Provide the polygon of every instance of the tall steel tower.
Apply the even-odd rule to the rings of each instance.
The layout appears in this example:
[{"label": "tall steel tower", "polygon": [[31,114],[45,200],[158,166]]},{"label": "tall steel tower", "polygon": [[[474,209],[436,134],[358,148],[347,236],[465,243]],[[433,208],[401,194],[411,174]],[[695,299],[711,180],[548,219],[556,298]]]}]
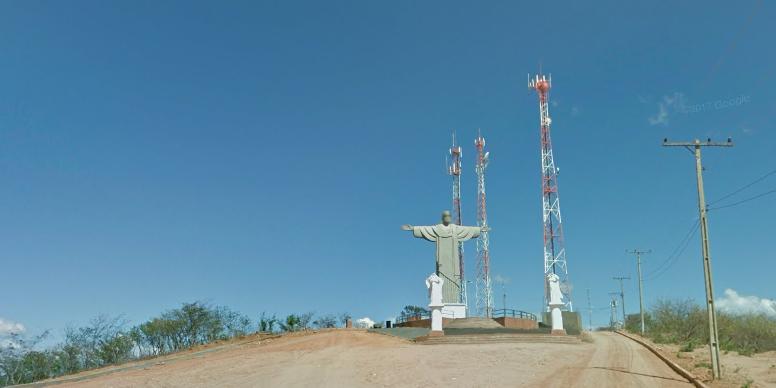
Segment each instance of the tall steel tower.
[{"label": "tall steel tower", "polygon": [[485,177],[485,170],[488,165],[489,159],[489,152],[484,152],[485,140],[480,134],[475,141],[475,145],[477,152],[476,172],[478,181],[477,186],[477,206],[478,225],[482,230],[480,236],[477,240],[477,251],[478,255],[477,264],[477,276],[475,285],[476,289],[476,303],[477,313],[486,317],[491,317],[493,312],[493,299],[490,272],[489,239],[489,232],[486,208]]},{"label": "tall steel tower", "polygon": [[539,98],[541,154],[542,188],[543,222],[544,250],[544,264],[545,304],[549,312],[548,302],[549,298],[546,277],[551,273],[555,273],[560,277],[562,294],[566,303],[566,310],[573,311],[570,284],[568,280],[568,274],[565,249],[562,230],[562,221],[558,194],[557,169],[554,162],[550,132],[551,120],[548,113],[549,99],[549,91],[551,87],[551,75],[549,80],[543,75],[536,75],[532,80],[529,74],[528,88],[536,90]]},{"label": "tall steel tower", "polygon": [[[453,190],[452,188],[453,204],[453,222],[458,225],[462,225],[461,199],[461,187],[460,183],[461,173],[461,161],[462,151],[460,146],[456,142],[455,132],[452,133],[452,145],[449,150],[451,158],[451,163],[448,169],[448,173],[452,176]],[[460,289],[459,302],[466,304],[467,314],[468,316],[468,307],[467,286],[464,274],[464,252],[463,243],[459,242],[458,250],[459,252],[459,278],[455,280],[460,282]]]}]

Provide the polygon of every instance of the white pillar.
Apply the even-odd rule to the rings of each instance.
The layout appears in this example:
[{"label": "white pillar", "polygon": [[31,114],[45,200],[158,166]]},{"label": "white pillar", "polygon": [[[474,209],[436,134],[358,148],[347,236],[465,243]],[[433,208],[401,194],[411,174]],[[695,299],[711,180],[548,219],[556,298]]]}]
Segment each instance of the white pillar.
[{"label": "white pillar", "polygon": [[443,325],[442,306],[438,305],[428,305],[431,310],[431,327],[432,335],[443,335]]},{"label": "white pillar", "polygon": [[565,335],[566,333],[564,328],[563,323],[562,313],[560,307],[563,305],[551,305],[551,313],[552,329],[551,334],[556,335]]},{"label": "white pillar", "polygon": [[442,310],[444,306],[442,292],[442,285],[444,284],[444,280],[437,276],[436,273],[432,273],[426,280],[426,285],[428,289],[430,302],[428,306],[431,312],[431,329],[430,336],[439,336],[444,335],[443,328],[443,319]]},{"label": "white pillar", "polygon": [[547,278],[550,294],[550,299],[548,304],[551,313],[552,327],[551,335],[566,335],[563,324],[563,319],[561,309],[564,305],[562,300],[563,298],[560,288],[559,282],[559,278],[556,274],[552,273],[547,276]]}]

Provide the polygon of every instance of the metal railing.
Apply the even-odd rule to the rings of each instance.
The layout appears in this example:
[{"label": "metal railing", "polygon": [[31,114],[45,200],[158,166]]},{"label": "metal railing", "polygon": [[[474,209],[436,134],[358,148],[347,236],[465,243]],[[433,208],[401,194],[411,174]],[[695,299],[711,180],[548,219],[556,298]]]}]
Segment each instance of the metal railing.
[{"label": "metal railing", "polygon": [[403,314],[397,317],[395,323],[398,324],[414,321],[426,319],[430,319],[430,313],[428,312],[422,312],[424,313],[408,314]]},{"label": "metal railing", "polygon": [[505,317],[514,318],[527,319],[537,321],[537,318],[535,314],[530,313],[523,311],[511,309],[494,309],[492,317],[495,318],[501,318]]}]

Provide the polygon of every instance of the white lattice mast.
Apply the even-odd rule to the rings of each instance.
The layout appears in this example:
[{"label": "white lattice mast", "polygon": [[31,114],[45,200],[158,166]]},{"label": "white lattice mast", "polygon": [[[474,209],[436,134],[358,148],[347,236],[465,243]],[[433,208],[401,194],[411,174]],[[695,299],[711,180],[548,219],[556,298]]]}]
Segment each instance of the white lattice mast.
[{"label": "white lattice mast", "polygon": [[[458,225],[462,225],[461,198],[461,187],[460,183],[461,173],[461,163],[462,149],[456,142],[455,132],[452,133],[452,145],[450,149],[451,163],[448,168],[448,172],[452,177],[453,216],[454,218],[453,222]],[[464,252],[463,243],[459,242],[458,250],[459,252],[459,275],[457,280],[460,285],[460,289],[459,302],[465,304],[468,311],[467,285],[465,279]]]},{"label": "white lattice mast", "polygon": [[489,159],[489,152],[484,152],[485,140],[480,134],[475,141],[475,145],[477,152],[476,172],[477,176],[477,207],[478,225],[483,230],[477,240],[477,276],[475,285],[476,289],[476,306],[478,314],[487,317],[491,317],[493,312],[493,298],[490,271],[489,240],[489,231],[486,207],[485,176],[485,170],[488,165]]},{"label": "white lattice mast", "polygon": [[548,110],[549,102],[549,91],[551,87],[551,80],[542,75],[537,74],[532,80],[529,75],[528,87],[537,91],[539,99],[540,123],[541,152],[542,190],[544,253],[545,304],[549,312],[548,302],[549,298],[546,279],[551,272],[559,276],[561,284],[561,290],[568,310],[573,312],[570,282],[569,284],[565,249],[563,237],[561,216],[558,191],[557,172],[553,156],[550,127],[551,123]]}]

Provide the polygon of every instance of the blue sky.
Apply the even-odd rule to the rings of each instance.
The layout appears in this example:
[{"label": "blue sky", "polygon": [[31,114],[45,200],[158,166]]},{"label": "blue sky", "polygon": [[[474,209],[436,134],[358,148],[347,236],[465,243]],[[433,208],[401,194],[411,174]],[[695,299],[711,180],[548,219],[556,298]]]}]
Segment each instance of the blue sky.
[{"label": "blue sky", "polygon": [[[526,74],[541,68],[553,77],[551,116],[570,274],[577,308],[586,308],[585,290],[590,287],[594,308],[606,307],[616,274],[635,276],[635,261],[625,249],[653,249],[643,262],[648,275],[666,260],[697,218],[693,159],[687,151],[660,147],[662,139],[735,138],[735,148],[704,151],[707,197],[712,201],[776,168],[773,125],[776,108],[773,3],[666,2],[646,4],[557,2],[538,7],[507,2],[476,4],[460,2],[193,2],[9,1],[0,3],[0,285],[0,319],[23,324],[30,333],[80,324],[99,313],[123,314],[136,323],[185,301],[201,300],[230,306],[255,318],[261,312],[348,312],[381,320],[394,315],[406,304],[425,304],[424,277],[433,270],[433,247],[400,231],[400,224],[435,224],[441,210],[450,208],[450,177],[444,173],[443,159],[454,129],[464,145],[463,205],[465,223],[475,223],[474,136],[480,127],[493,158],[487,176],[493,274],[511,279],[505,287],[509,307],[538,312],[542,299],[542,232],[540,218],[538,99],[526,87]],[[774,299],[773,254],[768,244],[774,227],[776,196],[709,213],[716,290]],[[647,305],[660,298],[704,298],[697,234],[666,273],[645,283]],[[776,188],[774,175],[727,201],[732,202]],[[629,311],[637,311],[637,286],[626,282]],[[466,246],[468,273],[474,273],[474,242]],[[608,311],[598,309],[594,321],[608,323]]]}]

